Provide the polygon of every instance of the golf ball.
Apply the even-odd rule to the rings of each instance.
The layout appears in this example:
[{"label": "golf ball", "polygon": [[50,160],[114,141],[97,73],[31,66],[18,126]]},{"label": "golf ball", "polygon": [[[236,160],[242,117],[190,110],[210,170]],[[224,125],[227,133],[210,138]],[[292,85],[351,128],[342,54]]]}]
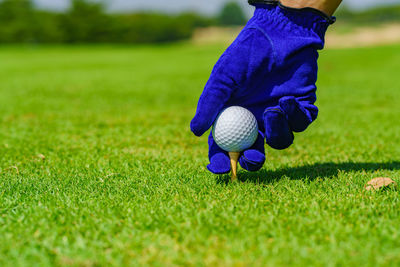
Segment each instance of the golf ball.
[{"label": "golf ball", "polygon": [[252,146],[255,142],[258,136],[258,127],[256,119],[254,115],[248,110],[242,107],[237,106],[233,106],[225,109],[219,114],[214,124],[212,129],[212,133],[214,140],[219,147],[224,150],[228,152],[240,152],[245,150]]}]

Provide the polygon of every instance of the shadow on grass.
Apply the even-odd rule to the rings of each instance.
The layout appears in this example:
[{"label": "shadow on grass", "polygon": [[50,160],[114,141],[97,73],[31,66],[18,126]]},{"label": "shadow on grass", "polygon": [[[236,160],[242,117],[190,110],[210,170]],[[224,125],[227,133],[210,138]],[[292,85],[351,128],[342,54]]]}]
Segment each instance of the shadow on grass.
[{"label": "shadow on grass", "polygon": [[[395,162],[379,163],[367,163],[353,162],[333,163],[329,162],[325,163],[318,163],[310,165],[306,165],[297,167],[289,167],[276,170],[271,170],[263,169],[257,172],[251,173],[252,172],[241,171],[239,175],[239,179],[244,182],[263,183],[271,183],[280,179],[286,177],[292,180],[307,180],[311,181],[318,178],[323,179],[329,179],[336,176],[341,172],[358,172],[363,171],[368,172],[380,170],[400,170],[400,162],[394,161]],[[222,175],[217,178],[217,183],[222,184],[229,182],[229,175]]]}]

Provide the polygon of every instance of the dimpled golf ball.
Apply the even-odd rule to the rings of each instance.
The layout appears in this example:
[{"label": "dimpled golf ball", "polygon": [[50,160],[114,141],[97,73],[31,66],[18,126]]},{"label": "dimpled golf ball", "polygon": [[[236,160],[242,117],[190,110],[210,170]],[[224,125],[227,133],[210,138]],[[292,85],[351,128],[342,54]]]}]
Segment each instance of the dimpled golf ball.
[{"label": "dimpled golf ball", "polygon": [[214,140],[219,147],[224,150],[228,152],[240,152],[245,150],[251,147],[255,142],[258,136],[258,127],[256,119],[254,115],[248,110],[242,107],[237,106],[233,106],[223,110],[218,116],[213,126],[212,132]]}]

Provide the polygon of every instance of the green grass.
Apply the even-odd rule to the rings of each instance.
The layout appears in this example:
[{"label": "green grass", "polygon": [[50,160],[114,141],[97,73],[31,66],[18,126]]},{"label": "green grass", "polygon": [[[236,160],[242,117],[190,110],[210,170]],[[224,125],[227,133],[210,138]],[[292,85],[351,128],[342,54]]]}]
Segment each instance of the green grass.
[{"label": "green grass", "polygon": [[240,170],[242,184],[225,184],[227,176],[216,177],[206,171],[207,157],[206,137],[196,138],[190,133],[188,125],[195,111],[196,102],[213,64],[224,49],[219,46],[204,46],[174,45],[161,47],[2,47],[0,51],[0,265],[17,266],[51,265],[66,266],[148,265],[231,266],[310,266],[395,266],[400,264],[400,198],[397,189],[366,194],[362,188],[369,179],[379,176],[389,176],[400,182],[400,75],[400,46],[345,50],[328,50],[321,53],[318,98],[320,117],[307,131],[296,136],[295,144],[286,151],[267,150],[267,162],[260,172],[250,174]]}]

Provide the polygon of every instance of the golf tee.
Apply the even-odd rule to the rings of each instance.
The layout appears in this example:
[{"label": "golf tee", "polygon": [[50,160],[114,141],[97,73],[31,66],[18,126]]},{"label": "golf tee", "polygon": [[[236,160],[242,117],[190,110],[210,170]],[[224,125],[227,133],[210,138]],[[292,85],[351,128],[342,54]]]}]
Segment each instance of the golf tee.
[{"label": "golf tee", "polygon": [[231,181],[233,182],[237,181],[237,165],[240,154],[240,152],[229,152],[229,154],[231,165]]}]

